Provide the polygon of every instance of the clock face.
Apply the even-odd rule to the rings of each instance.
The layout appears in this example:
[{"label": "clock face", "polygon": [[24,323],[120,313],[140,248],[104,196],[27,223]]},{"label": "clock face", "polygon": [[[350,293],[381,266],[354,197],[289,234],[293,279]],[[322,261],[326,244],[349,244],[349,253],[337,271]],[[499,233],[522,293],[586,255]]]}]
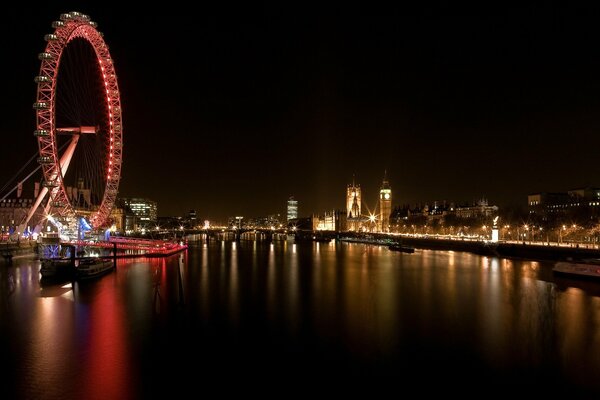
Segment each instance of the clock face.
[{"label": "clock face", "polygon": [[384,197],[386,200],[390,198],[390,194],[389,193],[385,193],[384,196]]}]

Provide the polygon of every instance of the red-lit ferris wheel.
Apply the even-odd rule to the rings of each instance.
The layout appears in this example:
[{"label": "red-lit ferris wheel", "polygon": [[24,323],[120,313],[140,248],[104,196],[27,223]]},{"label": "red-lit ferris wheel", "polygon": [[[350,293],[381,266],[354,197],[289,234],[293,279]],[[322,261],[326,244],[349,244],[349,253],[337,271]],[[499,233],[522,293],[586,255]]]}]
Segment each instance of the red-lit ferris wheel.
[{"label": "red-lit ferris wheel", "polygon": [[38,55],[41,62],[40,73],[34,78],[37,85],[37,99],[33,106],[36,112],[36,129],[34,134],[37,138],[39,151],[38,161],[43,172],[42,186],[28,220],[40,205],[44,205],[46,214],[65,219],[85,215],[96,229],[106,224],[116,199],[121,174],[123,137],[120,94],[113,62],[102,34],[96,29],[97,25],[86,15],[75,11],[61,15],[60,20],[52,22],[54,32],[45,36],[47,43],[45,50]]}]

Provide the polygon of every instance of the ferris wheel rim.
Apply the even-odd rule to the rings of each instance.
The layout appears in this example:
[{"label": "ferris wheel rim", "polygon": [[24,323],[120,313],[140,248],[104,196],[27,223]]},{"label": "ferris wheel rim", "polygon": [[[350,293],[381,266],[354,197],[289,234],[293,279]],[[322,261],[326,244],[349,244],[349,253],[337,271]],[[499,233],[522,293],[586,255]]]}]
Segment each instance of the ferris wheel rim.
[{"label": "ferris wheel rim", "polygon": [[107,111],[109,146],[105,162],[106,176],[103,196],[97,210],[93,211],[90,220],[94,228],[98,228],[106,222],[115,203],[121,176],[122,154],[122,118],[120,94],[116,74],[110,53],[101,33],[96,29],[96,25],[87,15],[77,12],[61,14],[60,19],[52,23],[55,32],[45,35],[47,44],[43,53],[38,56],[41,62],[40,73],[35,79],[37,86],[36,101],[33,106],[36,111],[36,129],[34,133],[38,142],[39,161],[43,170],[44,184],[50,194],[50,206],[58,215],[67,217],[76,215],[66,190],[60,164],[56,134],[56,92],[60,62],[67,46],[73,39],[80,38],[92,46],[100,69],[101,78],[105,91],[104,100],[99,103]]}]

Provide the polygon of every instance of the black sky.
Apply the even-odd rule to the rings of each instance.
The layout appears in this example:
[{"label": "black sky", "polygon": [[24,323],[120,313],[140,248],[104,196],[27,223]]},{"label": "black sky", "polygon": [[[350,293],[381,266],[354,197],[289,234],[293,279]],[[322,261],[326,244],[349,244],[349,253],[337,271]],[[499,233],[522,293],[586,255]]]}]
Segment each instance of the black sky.
[{"label": "black sky", "polygon": [[393,189],[394,205],[442,201],[470,202],[485,196],[492,204],[525,204],[528,192],[563,191],[586,185],[600,186],[600,25],[590,13],[569,13],[548,8],[528,8],[464,15],[444,9],[405,13],[400,10],[380,16],[299,16],[290,11],[242,13],[232,17],[229,10],[190,12],[180,8],[116,12],[113,8],[46,5],[33,11],[13,12],[1,26],[3,55],[0,133],[3,137],[0,183],[7,181],[36,150],[33,104],[36,87],[32,80],[40,66],[36,55],[44,49],[43,35],[52,31],[50,25],[61,13],[76,10],[90,15],[104,33],[115,63],[122,96],[125,150],[120,195],[155,198],[161,215],[181,215],[194,208],[202,218],[223,218],[233,215],[257,216],[283,212],[288,195],[300,200],[300,215],[343,207],[345,187],[355,176],[368,206],[373,208],[385,169]]}]

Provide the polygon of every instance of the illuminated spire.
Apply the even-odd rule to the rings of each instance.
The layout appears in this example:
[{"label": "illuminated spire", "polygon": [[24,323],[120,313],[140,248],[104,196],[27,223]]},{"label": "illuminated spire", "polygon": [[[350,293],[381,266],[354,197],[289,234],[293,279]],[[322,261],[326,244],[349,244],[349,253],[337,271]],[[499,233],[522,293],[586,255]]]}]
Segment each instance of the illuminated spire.
[{"label": "illuminated spire", "polygon": [[384,172],[384,176],[382,185],[381,189],[388,189],[389,187],[389,183],[387,177],[387,169],[385,169]]}]

